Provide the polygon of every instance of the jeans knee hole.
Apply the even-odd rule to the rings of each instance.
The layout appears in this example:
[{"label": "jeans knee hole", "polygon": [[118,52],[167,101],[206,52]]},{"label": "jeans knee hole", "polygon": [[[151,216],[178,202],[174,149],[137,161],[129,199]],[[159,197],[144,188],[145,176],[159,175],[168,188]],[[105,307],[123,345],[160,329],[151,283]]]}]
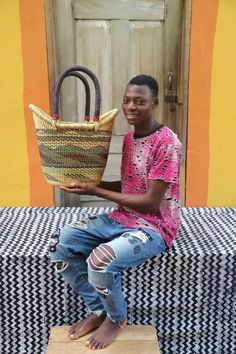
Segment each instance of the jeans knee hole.
[{"label": "jeans knee hole", "polygon": [[55,269],[57,273],[61,273],[65,271],[68,266],[68,263],[67,263],[63,261],[58,261],[57,263],[56,261],[55,268]]},{"label": "jeans knee hole", "polygon": [[95,287],[98,293],[103,297],[105,297],[109,295],[110,291],[106,288]]}]

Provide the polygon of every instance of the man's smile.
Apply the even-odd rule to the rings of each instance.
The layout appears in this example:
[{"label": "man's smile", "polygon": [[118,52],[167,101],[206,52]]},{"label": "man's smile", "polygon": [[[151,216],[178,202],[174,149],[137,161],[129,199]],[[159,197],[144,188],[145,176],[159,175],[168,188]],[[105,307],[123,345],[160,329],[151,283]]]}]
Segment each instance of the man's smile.
[{"label": "man's smile", "polygon": [[132,119],[138,116],[137,112],[136,114],[132,113],[126,113],[126,117],[129,119]]}]

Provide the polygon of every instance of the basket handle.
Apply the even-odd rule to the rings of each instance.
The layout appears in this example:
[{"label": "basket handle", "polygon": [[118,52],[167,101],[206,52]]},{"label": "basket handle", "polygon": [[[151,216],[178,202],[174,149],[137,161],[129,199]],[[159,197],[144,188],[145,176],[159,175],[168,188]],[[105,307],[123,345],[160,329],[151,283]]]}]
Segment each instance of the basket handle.
[{"label": "basket handle", "polygon": [[[92,80],[94,85],[95,91],[95,108],[93,120],[95,122],[99,121],[101,99],[100,86],[97,78],[93,72],[87,68],[82,66],[76,66],[66,70],[61,76],[57,84],[54,99],[54,105],[53,120],[58,120],[59,118],[59,97],[61,85],[64,79],[69,76],[74,76],[75,72],[80,71],[88,75]],[[89,119],[89,116],[85,115],[85,119],[88,123]],[[86,93],[86,106],[87,104],[87,91]],[[90,107],[90,103],[89,101],[89,105]]]},{"label": "basket handle", "polygon": [[66,77],[73,76],[78,78],[83,82],[85,89],[86,94],[85,113],[85,118],[84,116],[85,121],[89,121],[90,119],[90,88],[88,82],[84,76],[77,72],[72,72],[65,75],[62,75],[59,80],[56,87],[55,96],[57,96],[57,99],[54,98],[54,109],[53,118],[54,120],[58,120],[59,118],[59,93],[63,82]]}]

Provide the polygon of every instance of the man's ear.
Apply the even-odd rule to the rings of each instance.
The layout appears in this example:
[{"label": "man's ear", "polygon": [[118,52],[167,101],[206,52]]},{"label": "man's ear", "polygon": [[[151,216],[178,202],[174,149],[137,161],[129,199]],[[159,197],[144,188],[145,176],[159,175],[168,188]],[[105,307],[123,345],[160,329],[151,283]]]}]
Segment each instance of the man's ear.
[{"label": "man's ear", "polygon": [[159,102],[159,101],[158,97],[155,97],[154,96],[153,101],[156,106],[158,106]]}]

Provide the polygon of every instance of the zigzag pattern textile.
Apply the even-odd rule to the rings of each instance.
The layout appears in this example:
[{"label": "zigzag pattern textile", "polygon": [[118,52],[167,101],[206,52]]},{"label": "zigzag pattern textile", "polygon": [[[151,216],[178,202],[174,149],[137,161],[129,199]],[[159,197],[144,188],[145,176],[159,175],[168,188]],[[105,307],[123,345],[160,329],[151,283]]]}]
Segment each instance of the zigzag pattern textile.
[{"label": "zigzag pattern textile", "polygon": [[[151,324],[156,327],[162,354],[236,354],[236,208],[182,208],[182,226],[173,248],[162,255],[153,258],[144,264],[123,273],[123,287],[128,305],[128,324]],[[57,207],[53,208],[0,208],[0,250],[1,282],[0,321],[1,331],[0,354],[45,354],[50,328],[54,325],[69,325],[83,318],[87,313],[84,303],[64,282],[61,275],[55,274],[53,265],[49,262],[48,249],[50,235],[57,229],[68,223],[111,210],[107,208],[94,208]]]}]

